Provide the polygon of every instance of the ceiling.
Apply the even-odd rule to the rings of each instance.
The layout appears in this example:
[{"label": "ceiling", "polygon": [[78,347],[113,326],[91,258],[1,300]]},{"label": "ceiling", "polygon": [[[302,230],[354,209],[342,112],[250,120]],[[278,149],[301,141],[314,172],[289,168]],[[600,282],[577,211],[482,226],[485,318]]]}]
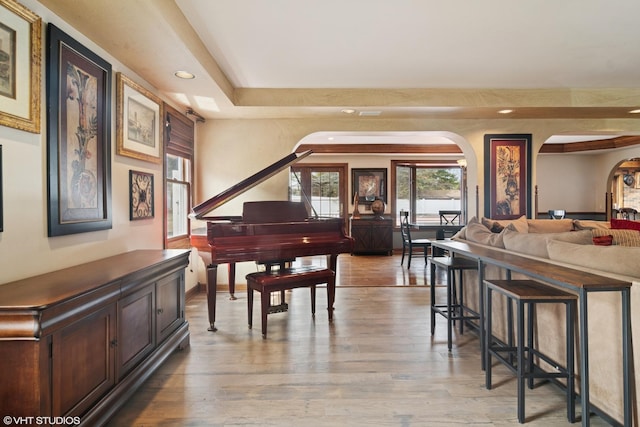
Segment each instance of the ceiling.
[{"label": "ceiling", "polygon": [[[618,0],[614,6],[601,0],[532,0],[515,2],[511,0],[306,0],[39,0],[47,7],[178,105],[192,109],[205,118],[276,118],[321,117],[369,120],[373,118],[461,118],[465,119],[512,118],[640,118],[628,111],[640,108],[640,56],[638,52],[640,4],[637,0]],[[180,80],[173,75],[178,69],[195,73],[195,80]],[[591,138],[587,135],[563,135],[571,140]],[[509,116],[497,113],[504,108],[514,110]],[[343,113],[343,108],[356,110],[350,114]]]}]

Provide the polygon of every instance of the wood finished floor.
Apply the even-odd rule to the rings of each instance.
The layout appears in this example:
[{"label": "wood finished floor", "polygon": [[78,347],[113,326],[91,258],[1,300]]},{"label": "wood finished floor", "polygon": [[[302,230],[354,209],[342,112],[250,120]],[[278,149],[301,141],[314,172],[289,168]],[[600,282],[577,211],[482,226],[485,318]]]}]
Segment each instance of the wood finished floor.
[{"label": "wood finished floor", "polygon": [[[438,318],[434,337],[430,336],[428,271],[422,259],[413,259],[410,272],[400,266],[400,256],[343,256],[339,258],[338,283],[333,324],[328,323],[324,287],[318,290],[316,319],[310,315],[309,289],[297,289],[287,293],[289,312],[268,315],[268,339],[261,338],[259,304],[254,305],[254,329],[247,329],[246,292],[236,292],[237,300],[231,302],[225,293],[218,293],[216,333],[208,332],[205,295],[199,294],[187,302],[187,317],[190,324],[191,347],[173,354],[116,415],[108,425],[112,427],[133,426],[454,426],[496,426],[517,425],[515,380],[506,368],[495,364],[493,371],[493,390],[486,390],[484,373],[480,367],[479,343],[474,333],[454,334],[453,352],[447,352],[445,320]],[[548,383],[526,393],[527,426],[568,426],[563,391]],[[595,415],[590,422],[592,426],[608,425]]]}]

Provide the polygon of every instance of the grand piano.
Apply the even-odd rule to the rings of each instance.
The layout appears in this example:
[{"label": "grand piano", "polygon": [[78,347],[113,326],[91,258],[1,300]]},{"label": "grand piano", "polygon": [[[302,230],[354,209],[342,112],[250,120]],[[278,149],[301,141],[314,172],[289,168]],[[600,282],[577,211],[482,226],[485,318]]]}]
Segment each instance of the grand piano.
[{"label": "grand piano", "polygon": [[256,201],[244,202],[242,216],[216,216],[210,215],[212,211],[311,154],[311,150],[299,154],[293,153],[193,208],[191,217],[207,221],[207,235],[191,234],[191,246],[211,254],[211,262],[207,267],[207,300],[210,331],[215,331],[216,305],[217,268],[219,264],[229,264],[229,291],[233,300],[235,289],[235,266],[236,262],[253,261],[267,265],[280,264],[294,260],[298,257],[318,255],[327,255],[327,263],[329,268],[336,271],[338,254],[349,253],[353,250],[353,239],[346,234],[345,220],[340,218],[324,218],[309,214],[313,209],[309,203],[284,201]]}]

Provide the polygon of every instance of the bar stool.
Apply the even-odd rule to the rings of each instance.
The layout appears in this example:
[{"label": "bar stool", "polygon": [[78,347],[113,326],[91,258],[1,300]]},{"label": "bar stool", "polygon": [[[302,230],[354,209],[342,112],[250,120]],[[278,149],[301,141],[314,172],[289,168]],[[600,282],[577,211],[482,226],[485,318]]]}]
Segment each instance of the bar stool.
[{"label": "bar stool", "polygon": [[[531,280],[483,280],[486,287],[486,326],[485,353],[486,367],[485,372],[487,389],[491,389],[491,355],[517,375],[517,413],[519,423],[525,423],[525,378],[529,388],[533,390],[535,378],[541,379],[566,378],[567,418],[571,423],[575,422],[574,356],[574,327],[573,318],[576,308],[577,296],[547,285]],[[564,303],[566,308],[566,363],[565,368],[534,347],[534,331],[535,305],[539,303]],[[493,290],[505,296],[510,301],[514,301],[517,307],[516,346],[505,344],[493,337],[492,330],[492,294]],[[534,356],[556,368],[555,372],[544,371],[540,366],[534,364]],[[527,309],[527,341],[525,344],[525,305]],[[513,318],[509,315],[507,320],[511,325]],[[514,362],[513,356],[515,352],[516,357]]]},{"label": "bar stool", "polygon": [[[455,321],[459,321],[459,330],[462,335],[464,324],[466,320],[479,320],[479,313],[471,309],[465,305],[464,301],[463,270],[478,270],[478,262],[464,257],[442,256],[432,256],[430,259],[431,271],[431,303],[430,307],[431,321],[431,335],[434,335],[436,323],[436,314],[442,315],[447,321],[447,336],[448,350],[451,351],[452,347],[452,331]],[[447,277],[446,286],[446,304],[436,303],[436,297],[435,287],[436,281],[436,267],[445,268]],[[455,275],[457,271],[460,277],[458,290],[456,290],[456,284]]]}]

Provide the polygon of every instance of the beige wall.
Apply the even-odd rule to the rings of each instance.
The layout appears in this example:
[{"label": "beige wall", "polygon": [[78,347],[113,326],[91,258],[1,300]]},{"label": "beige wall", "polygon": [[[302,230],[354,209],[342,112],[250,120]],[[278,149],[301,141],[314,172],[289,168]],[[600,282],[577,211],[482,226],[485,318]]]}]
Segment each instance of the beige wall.
[{"label": "beige wall", "polygon": [[[162,248],[162,216],[164,199],[160,186],[163,166],[115,155],[115,120],[112,124],[112,205],[113,227],[109,230],[48,238],[47,233],[46,119],[45,66],[45,53],[42,49],[42,132],[37,135],[0,126],[0,143],[3,148],[4,231],[0,235],[0,284],[138,248]],[[196,157],[195,202],[199,203],[289,153],[304,136],[319,131],[446,131],[461,146],[469,163],[469,212],[475,212],[475,186],[483,187],[483,136],[487,133],[533,133],[534,153],[547,138],[553,134],[599,132],[639,134],[640,120],[450,120],[404,119],[388,120],[379,118],[244,120],[211,120],[197,126]],[[538,159],[533,159],[533,183],[541,183],[541,207],[555,207],[568,199],[557,194],[584,194],[585,198],[576,196],[570,199],[581,210],[601,210],[600,201],[606,189],[606,177],[623,152],[625,157],[639,157],[638,148],[602,155],[586,168],[580,157],[575,157],[561,173],[566,178],[558,181],[548,179],[558,172],[557,161],[540,160],[542,170],[536,168]],[[128,199],[128,173],[130,169],[153,173],[156,181],[155,219],[129,222]],[[111,111],[115,112],[115,72],[120,71],[144,86],[144,81],[108,53],[69,26],[35,0],[23,0],[23,4],[41,17],[44,24],[52,22],[97,54],[112,64],[114,74]],[[243,200],[285,199],[287,195],[287,173],[282,173],[219,210],[218,214],[239,214]],[[388,164],[388,159],[357,157],[347,161],[356,167]],[[196,283],[195,273],[187,269],[189,287]],[[547,192],[547,188],[559,189],[554,193]],[[318,161],[312,156],[309,161]]]},{"label": "beige wall", "polygon": [[[151,90],[156,92],[134,73],[89,40],[75,31],[35,1],[20,2],[40,16],[43,22],[41,134],[36,134],[20,131],[6,127],[0,127],[0,144],[2,148],[3,165],[4,231],[0,233],[0,284],[71,266],[112,255],[137,249],[161,249],[163,245],[163,217],[162,164],[155,164],[115,154],[116,129],[115,124],[115,73],[119,71]],[[47,237],[47,151],[44,37],[47,22],[52,22],[112,65],[113,71],[111,110],[112,114],[111,134],[112,178],[112,211],[113,227],[108,230],[53,237]],[[131,169],[153,174],[156,187],[155,216],[152,220],[129,221],[129,173]],[[187,270],[187,287],[197,284],[195,274]]]},{"label": "beige wall", "polygon": [[[483,214],[484,146],[484,135],[488,133],[531,133],[533,137],[532,173],[533,187],[538,183],[540,194],[540,209],[545,210],[560,206],[571,211],[604,211],[604,196],[610,171],[621,159],[640,156],[640,146],[599,154],[536,155],[542,144],[553,134],[598,132],[637,134],[640,130],[640,121],[636,120],[399,120],[324,120],[320,119],[298,120],[228,120],[210,121],[199,125],[196,152],[199,167],[196,173],[196,202],[202,201],[290,153],[304,136],[318,131],[449,131],[454,141],[460,145],[468,162],[469,212],[476,212],[475,189],[479,185],[479,213]],[[223,214],[240,214],[243,200],[262,200],[287,197],[287,173],[282,173],[219,210]],[[351,157],[316,155],[312,154],[303,161],[312,162],[333,161],[350,164],[350,167],[389,167],[390,160],[399,156],[355,156]]]}]

